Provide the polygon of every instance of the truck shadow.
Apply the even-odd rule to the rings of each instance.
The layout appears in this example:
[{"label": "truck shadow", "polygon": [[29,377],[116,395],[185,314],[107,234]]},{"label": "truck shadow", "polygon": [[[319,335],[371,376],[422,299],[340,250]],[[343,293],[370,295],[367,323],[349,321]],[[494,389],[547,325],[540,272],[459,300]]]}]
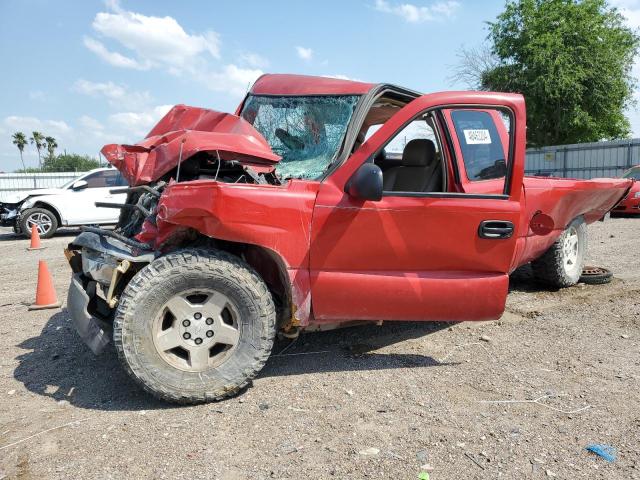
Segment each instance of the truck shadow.
[{"label": "truck shadow", "polygon": [[258,377],[269,377],[312,373],[369,370],[383,370],[413,367],[433,367],[452,364],[447,362],[441,363],[432,357],[420,354],[385,352],[381,350],[388,346],[408,340],[422,337],[450,327],[452,323],[422,322],[403,322],[389,321],[380,326],[374,324],[358,326],[322,332],[314,332],[303,334],[294,342],[283,340],[276,342],[271,356]]},{"label": "truck shadow", "polygon": [[525,292],[529,293],[536,292],[556,292],[560,289],[550,287],[542,284],[536,281],[532,268],[530,264],[526,264],[513,272],[509,278],[509,292]]},{"label": "truck shadow", "polygon": [[[142,391],[124,371],[117,360],[115,349],[111,345],[99,356],[94,356],[78,337],[67,312],[63,310],[50,317],[39,335],[28,339],[17,345],[26,351],[17,357],[18,364],[14,372],[14,378],[22,383],[29,391],[52,399],[59,402],[67,402],[79,408],[108,411],[127,411],[178,408],[174,405],[159,401]],[[279,341],[274,347],[273,354],[260,375],[264,377],[281,376],[320,372],[392,369],[412,367],[417,368],[445,365],[430,357],[418,354],[376,352],[381,348],[396,343],[430,334],[449,326],[451,324],[390,322],[382,326],[371,325],[303,335],[278,356],[279,352],[289,345],[289,341]],[[329,352],[321,354],[313,353],[318,351]]]},{"label": "truck shadow", "polygon": [[16,358],[19,362],[14,372],[14,378],[23,383],[29,391],[59,401],[66,401],[77,407],[91,409],[111,411],[130,411],[166,408],[171,406],[144,393],[128,376],[120,366],[114,349],[110,344],[100,356],[95,356],[82,342],[75,331],[67,312],[63,310],[50,317],[39,335],[28,339],[17,345],[26,351]]}]

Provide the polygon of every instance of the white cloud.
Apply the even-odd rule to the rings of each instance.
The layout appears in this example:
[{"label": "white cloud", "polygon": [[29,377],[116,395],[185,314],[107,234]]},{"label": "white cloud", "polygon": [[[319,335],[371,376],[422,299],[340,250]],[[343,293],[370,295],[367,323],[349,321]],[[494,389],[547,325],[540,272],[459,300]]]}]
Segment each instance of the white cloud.
[{"label": "white cloud", "polygon": [[43,101],[47,99],[43,91],[39,90],[34,90],[36,91],[30,91],[28,95],[31,100],[39,101]]},{"label": "white cloud", "polygon": [[16,116],[6,116],[1,125],[11,132],[20,131],[24,132],[29,137],[33,131],[39,131],[47,136],[63,136],[71,132],[72,128],[65,122],[61,120],[42,120],[36,117]]},{"label": "white cloud", "polygon": [[138,109],[149,105],[152,101],[152,97],[148,91],[139,92],[137,91],[129,91],[126,86],[117,84],[113,82],[92,82],[81,78],[77,80],[73,86],[73,90],[79,93],[95,97],[102,97],[106,98],[111,106],[133,109]]},{"label": "white cloud", "polygon": [[232,63],[224,66],[221,71],[209,73],[202,77],[202,82],[206,84],[210,89],[217,91],[226,91],[235,96],[243,96],[249,88],[263,72],[258,69],[247,69],[241,68]]},{"label": "white cloud", "polygon": [[240,60],[251,67],[260,68],[264,68],[268,67],[270,63],[268,59],[258,54],[250,52],[247,52],[240,54]]},{"label": "white cloud", "polygon": [[160,17],[144,15],[122,9],[118,2],[111,1],[107,3],[111,12],[99,12],[94,19],[92,26],[96,33],[106,38],[113,40],[134,54],[134,58],[110,51],[100,42],[92,38],[85,38],[85,46],[114,66],[143,69],[154,67],[163,67],[175,74],[180,74],[184,70],[193,70],[210,58],[220,59],[220,36],[212,30],[197,34],[190,34],[171,16]]},{"label": "white cloud", "polygon": [[[18,116],[12,115],[4,118],[0,121],[0,133],[2,133],[0,147],[2,154],[10,159],[7,163],[3,162],[1,169],[11,170],[21,168],[20,157],[17,149],[11,142],[11,136],[14,132],[21,131],[29,138],[33,131],[38,131],[47,136],[51,136],[55,138],[59,146],[57,151],[61,152],[70,141],[76,138],[76,133],[73,128],[64,121],[60,120],[44,120],[36,117],[28,116]],[[27,167],[33,166],[37,166],[37,155],[35,147],[28,145],[24,152],[24,160]]]},{"label": "white cloud", "polygon": [[328,78],[333,78],[343,80],[347,80],[359,82],[362,82],[362,80],[355,78],[350,77],[342,74],[326,74],[321,76]]},{"label": "white cloud", "polygon": [[116,52],[109,51],[101,42],[89,37],[84,37],[83,42],[86,47],[107,63],[113,66],[124,68],[129,68],[141,70],[146,70],[150,68],[151,64],[147,62],[143,64],[133,59]]},{"label": "white cloud", "polygon": [[133,111],[116,113],[109,116],[108,121],[110,126],[117,131],[127,132],[127,141],[132,142],[137,142],[147,134],[151,129],[174,105],[161,105],[152,108],[140,111]]},{"label": "white cloud", "polygon": [[[211,30],[200,33],[189,33],[172,17],[149,16],[123,9],[117,0],[104,0],[108,11],[98,13],[93,20],[92,26],[97,36],[103,37],[103,41],[90,37],[84,37],[84,45],[109,64],[118,67],[142,70],[160,69],[174,75],[184,75],[215,91],[226,91],[233,96],[241,96],[246,92],[247,86],[263,73],[261,69],[269,65],[268,59],[252,52],[245,52],[236,56],[238,62],[214,66],[213,62],[221,59],[219,34]],[[94,84],[81,80],[74,86],[79,92],[95,96],[101,95],[109,99],[110,104],[133,111],[148,108],[151,99],[147,92],[122,92],[127,88],[110,82]],[[126,50],[124,54],[107,48],[103,42],[105,38]],[[311,49],[304,49],[304,54],[311,58]]]},{"label": "white cloud", "polygon": [[54,131],[60,132],[58,133],[62,135],[63,135],[72,131],[72,129],[66,122],[59,120],[61,121],[53,120],[48,120],[45,124],[47,127]]},{"label": "white cloud", "polygon": [[374,7],[378,11],[399,16],[409,23],[420,23],[439,20],[444,17],[448,18],[453,16],[460,7],[460,3],[456,1],[443,1],[434,3],[429,6],[418,6],[410,3],[392,4],[385,0],[376,0]]},{"label": "white cloud", "polygon": [[313,55],[313,50],[310,48],[308,48],[300,46],[296,46],[295,49],[297,54],[299,58],[306,61],[310,61],[312,59]]},{"label": "white cloud", "polygon": [[640,0],[610,0],[611,5],[615,7],[619,10],[622,15],[626,17],[629,25],[634,28],[640,28]]},{"label": "white cloud", "polygon": [[88,115],[84,115],[79,118],[78,122],[79,126],[86,130],[93,131],[104,131],[104,126],[101,122],[96,119]]}]

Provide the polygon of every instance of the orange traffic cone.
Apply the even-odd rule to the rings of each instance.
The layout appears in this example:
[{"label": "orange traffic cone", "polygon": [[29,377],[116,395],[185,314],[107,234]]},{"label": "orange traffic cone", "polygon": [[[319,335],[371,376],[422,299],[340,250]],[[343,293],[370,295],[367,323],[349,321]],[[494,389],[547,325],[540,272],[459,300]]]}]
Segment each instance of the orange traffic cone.
[{"label": "orange traffic cone", "polygon": [[46,247],[42,247],[40,242],[40,238],[39,231],[36,225],[33,225],[31,229],[31,239],[30,246],[26,249],[29,250],[38,250],[43,249]]},{"label": "orange traffic cone", "polygon": [[38,275],[38,279],[35,303],[30,306],[28,310],[35,310],[55,308],[60,307],[61,304],[58,300],[53,284],[53,280],[45,260],[39,260]]}]

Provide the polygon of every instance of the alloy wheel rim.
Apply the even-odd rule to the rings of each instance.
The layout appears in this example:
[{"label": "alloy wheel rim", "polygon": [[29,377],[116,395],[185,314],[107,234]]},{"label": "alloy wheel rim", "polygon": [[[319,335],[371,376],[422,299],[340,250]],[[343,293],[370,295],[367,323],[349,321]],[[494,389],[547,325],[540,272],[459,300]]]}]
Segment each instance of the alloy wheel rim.
[{"label": "alloy wheel rim", "polygon": [[51,229],[52,225],[52,220],[50,216],[44,213],[36,212],[28,216],[26,223],[30,232],[35,225],[40,234],[44,234],[48,233]]},{"label": "alloy wheel rim", "polygon": [[564,265],[565,272],[570,275],[575,273],[580,267],[579,263],[580,253],[580,243],[577,229],[572,226],[567,231],[564,237],[562,249],[563,249]]},{"label": "alloy wheel rim", "polygon": [[219,366],[229,358],[239,343],[240,339],[239,312],[237,308],[226,295],[211,289],[198,289],[180,293],[171,298],[162,308],[153,323],[153,340],[155,348],[162,359],[175,368],[188,372],[201,372]]}]

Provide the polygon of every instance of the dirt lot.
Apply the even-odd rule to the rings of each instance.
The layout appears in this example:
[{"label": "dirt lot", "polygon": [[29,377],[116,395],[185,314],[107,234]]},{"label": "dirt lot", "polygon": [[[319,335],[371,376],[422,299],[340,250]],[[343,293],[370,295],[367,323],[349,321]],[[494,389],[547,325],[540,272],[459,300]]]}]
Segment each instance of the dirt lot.
[{"label": "dirt lot", "polygon": [[[220,403],[193,407],[176,407],[160,403],[140,391],[119,368],[113,349],[96,358],[79,340],[64,309],[28,312],[25,304],[34,298],[38,258],[48,260],[60,298],[65,299],[69,273],[61,249],[73,236],[69,234],[46,241],[47,250],[26,253],[27,242],[0,229],[0,478],[177,478],[268,479],[364,478],[417,479],[424,464],[429,464],[431,479],[541,478],[640,479],[640,262],[639,247],[640,219],[616,219],[590,226],[590,263],[613,268],[617,278],[606,286],[578,286],[561,291],[545,291],[531,281],[526,270],[514,273],[507,311],[500,321],[451,325],[394,323],[304,335],[280,356],[273,356],[260,376],[243,395]],[[610,464],[583,449],[593,442],[615,446],[618,459]],[[496,403],[502,400],[530,401],[539,398],[538,403]],[[276,353],[288,345],[279,342]]]}]

